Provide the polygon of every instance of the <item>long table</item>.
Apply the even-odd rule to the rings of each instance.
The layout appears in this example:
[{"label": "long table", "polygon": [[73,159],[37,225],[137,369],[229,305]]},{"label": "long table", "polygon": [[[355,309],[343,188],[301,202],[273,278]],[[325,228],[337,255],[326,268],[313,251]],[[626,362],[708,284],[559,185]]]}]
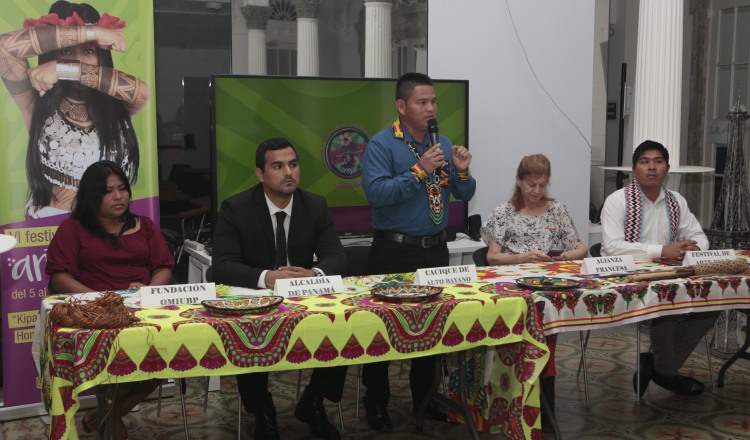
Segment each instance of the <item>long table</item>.
[{"label": "long table", "polygon": [[[558,262],[482,267],[477,269],[479,282],[466,286],[476,292],[493,293],[503,298],[517,296],[532,298],[536,309],[543,322],[545,335],[550,335],[570,331],[598,330],[646,320],[661,316],[699,312],[739,309],[750,309],[750,276],[746,274],[671,279],[650,282],[630,283],[624,277],[604,278],[581,276],[581,261],[562,261]],[[502,373],[504,362],[503,355],[489,351],[473,351],[467,369],[485,372],[471,376],[467,400],[474,403],[472,408],[478,430],[492,432],[493,426],[505,416],[510,406],[502,392],[506,378]],[[516,282],[519,278],[539,276],[573,278],[580,282],[580,286],[574,289],[537,291],[521,286]],[[383,281],[383,275],[354,278],[353,283],[361,288]],[[636,266],[641,270],[663,269],[669,267],[649,260],[636,260]],[[402,283],[413,282],[412,274],[403,274]],[[749,251],[736,251],[737,256],[748,259]]]},{"label": "long table", "polygon": [[[80,405],[78,397],[85,390],[101,385],[158,378],[176,378],[301,369],[393,360],[461,351],[477,347],[495,346],[504,363],[495,373],[503,378],[503,389],[497,391],[503,403],[494,410],[502,415],[491,426],[512,438],[538,438],[540,434],[538,387],[534,386],[539,372],[549,357],[541,323],[530,296],[498,294],[494,289],[481,289],[479,284],[450,286],[435,300],[422,303],[393,303],[380,301],[370,295],[371,284],[360,286],[362,280],[349,280],[349,293],[288,299],[271,313],[256,316],[216,317],[199,305],[146,308],[136,312],[142,322],[129,327],[113,329],[81,329],[57,327],[48,322],[46,312],[57,302],[68,300],[67,295],[46,298],[42,306],[39,331],[44,333],[38,355],[43,396],[51,417],[50,439],[77,438],[74,415]],[[377,284],[401,284],[410,279],[407,274],[382,277]],[[126,304],[138,307],[138,293],[125,291]]]},{"label": "long table", "polygon": [[[478,347],[497,346],[496,350],[473,350],[470,368],[474,378],[470,395],[479,429],[488,432],[500,431],[513,439],[539,436],[539,404],[537,387],[532,386],[549,356],[543,334],[606,328],[673,314],[741,308],[750,308],[750,276],[740,275],[665,280],[646,283],[629,283],[623,278],[581,278],[579,261],[560,262],[477,268],[479,282],[447,287],[437,301],[426,303],[386,303],[372,298],[368,292],[374,286],[413,283],[413,274],[396,274],[346,278],[349,293],[289,299],[272,314],[260,316],[215,317],[199,306],[189,306],[143,309],[137,313],[143,322],[133,327],[109,330],[82,330],[47,326],[39,364],[45,374],[42,389],[52,417],[51,438],[60,440],[76,434],[73,418],[79,404],[77,395],[95,385],[158,378],[174,378],[347,365],[453,352]],[[535,291],[518,286],[516,279],[530,276],[574,277],[581,282],[579,289],[554,291]],[[637,261],[639,268],[654,269],[659,264],[649,261]],[[66,297],[50,297],[43,304],[43,310]],[[139,306],[136,293],[124,292],[132,305]]]},{"label": "long table", "polygon": [[[559,262],[515,265],[480,268],[478,274],[480,280],[494,284],[495,290],[500,293],[532,295],[544,322],[545,334],[549,335],[569,331],[594,330],[618,326],[664,316],[688,313],[750,308],[750,274],[695,277],[671,279],[648,282],[629,283],[625,277],[603,278],[580,276],[581,261],[563,261]],[[517,278],[536,276],[574,278],[580,282],[579,289],[536,291],[519,286],[516,282]],[[663,269],[669,267],[649,260],[636,260],[636,267],[645,270]],[[746,251],[736,251],[738,257],[747,259],[750,253]]]}]

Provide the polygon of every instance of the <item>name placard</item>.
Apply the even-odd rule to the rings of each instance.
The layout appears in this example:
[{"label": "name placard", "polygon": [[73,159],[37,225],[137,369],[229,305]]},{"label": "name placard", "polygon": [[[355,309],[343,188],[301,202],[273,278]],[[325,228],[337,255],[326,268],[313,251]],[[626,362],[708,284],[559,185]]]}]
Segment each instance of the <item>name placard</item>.
[{"label": "name placard", "polygon": [[734,260],[736,257],[734,249],[722,249],[720,250],[713,250],[691,251],[686,252],[683,262],[683,265],[688,266],[692,266],[698,264],[707,263],[725,260]]},{"label": "name placard", "polygon": [[307,277],[300,278],[278,279],[275,284],[274,294],[278,296],[289,297],[295,297],[315,295],[331,294],[346,291],[343,282],[341,275],[333,276]]},{"label": "name placard", "polygon": [[196,283],[191,284],[156,286],[141,287],[139,290],[141,295],[141,307],[147,307],[193,304],[200,304],[200,301],[216,299],[216,294],[215,283]]},{"label": "name placard", "polygon": [[634,260],[631,255],[623,255],[619,256],[612,256],[602,257],[584,258],[581,268],[581,274],[606,274],[618,272],[627,272],[636,270]]},{"label": "name placard", "polygon": [[451,266],[430,268],[418,269],[415,275],[415,284],[419,285],[438,286],[450,285],[462,283],[475,282],[477,281],[476,265],[470,264],[471,265]]}]

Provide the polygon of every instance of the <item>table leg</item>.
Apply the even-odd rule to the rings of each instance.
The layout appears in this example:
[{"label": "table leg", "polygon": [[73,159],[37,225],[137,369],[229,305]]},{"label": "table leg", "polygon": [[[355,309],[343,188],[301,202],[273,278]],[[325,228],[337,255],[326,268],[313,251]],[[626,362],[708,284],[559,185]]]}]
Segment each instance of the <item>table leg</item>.
[{"label": "table leg", "polygon": [[[106,408],[106,385],[97,386],[96,392],[97,406],[97,412],[100,417],[105,414]],[[96,432],[96,440],[104,440],[104,433],[102,428],[103,424],[99,423]]]},{"label": "table leg", "polygon": [[458,352],[459,374],[459,387],[458,394],[460,397],[460,404],[437,392],[442,371],[442,362],[435,362],[435,379],[427,396],[417,409],[416,418],[416,430],[420,433],[423,429],[423,415],[431,399],[435,399],[447,407],[456,411],[463,417],[468,428],[472,439],[477,440],[479,439],[473,416],[466,401],[466,391],[467,387],[466,380],[466,356],[464,351]]},{"label": "table leg", "polygon": [[104,416],[104,423],[100,423],[96,435],[96,440],[103,440],[107,439],[112,440],[115,438],[114,417],[108,413],[108,409],[110,406],[110,400],[107,395],[110,391],[114,394],[114,387],[107,385],[99,385],[96,390],[97,406],[97,413],[100,420]]},{"label": "table leg", "polygon": [[537,386],[539,387],[540,403],[542,415],[546,415],[548,421],[552,427],[553,433],[555,439],[562,439],[561,433],[558,426],[554,415],[549,403],[546,398],[545,394],[541,388],[541,381],[537,378]]},{"label": "table leg", "polygon": [[[731,358],[727,360],[721,368],[718,377],[718,387],[723,389],[724,383],[724,376],[727,370],[737,359],[741,358],[746,360],[750,360],[750,354],[747,353],[748,348],[750,348],[750,338],[746,330],[746,335],[744,344],[739,349]],[[741,312],[745,314],[748,319],[747,320],[748,325],[750,325],[750,310],[741,310]]]},{"label": "table leg", "polygon": [[[465,352],[461,351],[458,355],[459,369],[459,397],[461,405],[461,411],[465,420],[466,425],[469,427],[469,431],[473,439],[478,440],[478,435],[472,414],[468,406],[466,399],[467,390],[466,375],[466,359]],[[451,399],[450,403],[454,403]]]},{"label": "table leg", "polygon": [[118,385],[107,386],[109,393],[109,399],[107,399],[107,408],[105,408],[106,420],[106,435],[109,440],[115,440],[115,420],[114,407],[117,389]]}]

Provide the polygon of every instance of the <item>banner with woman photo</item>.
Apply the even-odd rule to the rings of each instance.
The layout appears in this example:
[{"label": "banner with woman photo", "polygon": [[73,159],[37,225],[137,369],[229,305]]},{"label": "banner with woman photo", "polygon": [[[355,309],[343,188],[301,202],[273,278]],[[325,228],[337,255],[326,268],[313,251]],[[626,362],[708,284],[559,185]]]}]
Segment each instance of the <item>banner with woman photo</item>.
[{"label": "banner with woman photo", "polygon": [[0,232],[15,237],[18,246],[2,255],[0,286],[2,294],[2,367],[4,408],[40,402],[41,395],[37,385],[37,371],[31,353],[35,322],[42,299],[50,294],[45,268],[47,247],[58,226],[68,215],[74,202],[79,180],[87,166],[102,159],[112,160],[124,170],[133,188],[131,211],[159,220],[155,101],[153,97],[154,77],[153,7],[152,0],[90,0],[86,3],[44,0],[31,2],[4,2],[0,23],[0,73],[4,86],[0,88],[0,209]]}]

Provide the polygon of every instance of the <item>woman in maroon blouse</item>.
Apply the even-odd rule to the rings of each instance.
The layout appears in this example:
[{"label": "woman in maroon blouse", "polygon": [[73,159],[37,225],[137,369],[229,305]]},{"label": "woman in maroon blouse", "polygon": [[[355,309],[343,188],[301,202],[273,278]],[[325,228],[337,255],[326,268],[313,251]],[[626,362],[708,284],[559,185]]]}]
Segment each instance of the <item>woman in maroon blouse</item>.
[{"label": "woman in maroon blouse", "polygon": [[[60,225],[48,248],[46,271],[51,278],[51,286],[57,293],[72,293],[96,291],[134,289],[151,285],[166,285],[171,283],[174,260],[157,226],[147,217],[137,216],[129,211],[131,188],[125,173],[112,161],[100,161],[89,166],[82,176],[71,217]],[[119,384],[114,400],[115,432],[117,440],[127,439],[127,431],[122,418],[137,404],[145,398],[157,387],[161,380],[150,380],[139,382]],[[94,410],[84,416],[82,424],[85,431],[90,432],[98,426],[99,414]]]}]

